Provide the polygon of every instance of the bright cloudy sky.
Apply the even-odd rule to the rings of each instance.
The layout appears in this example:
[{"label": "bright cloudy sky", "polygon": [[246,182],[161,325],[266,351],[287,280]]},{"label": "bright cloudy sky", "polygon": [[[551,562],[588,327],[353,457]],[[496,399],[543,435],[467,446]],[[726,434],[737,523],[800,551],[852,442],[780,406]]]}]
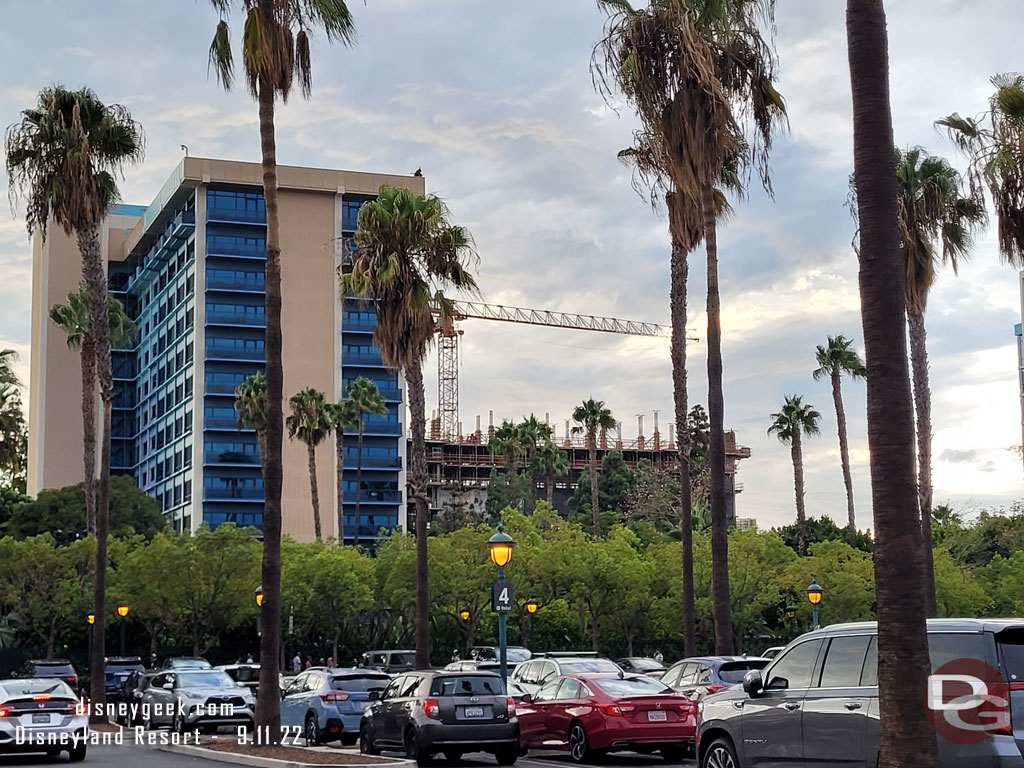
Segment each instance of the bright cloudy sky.
[{"label": "bright cloudy sky", "polygon": [[[593,90],[588,64],[604,20],[592,0],[521,0],[513,4],[468,0],[371,0],[351,3],[360,35],[354,50],[314,44],[314,99],[305,103],[297,96],[278,112],[278,158],[280,163],[403,173],[422,166],[429,191],[442,196],[475,237],[481,257],[479,281],[489,302],[660,322],[668,320],[668,246],[665,223],[631,190],[629,175],[614,156],[629,140],[634,121],[627,109],[614,112]],[[801,393],[822,412],[822,435],[805,446],[808,513],[844,519],[845,503],[829,385],[811,380],[814,348],[831,332],[861,339],[853,226],[845,205],[852,143],[843,4],[837,1],[783,0],[777,15],[782,92],[788,97],[792,129],[774,151],[775,201],[755,190],[720,235],[727,425],[754,454],[740,465],[739,515],[756,517],[762,526],[784,523],[794,515],[789,450],[765,434],[770,415],[789,393]],[[124,201],[148,205],[180,157],[183,142],[193,155],[258,161],[257,109],[242,90],[226,96],[207,75],[206,51],[217,19],[206,0],[106,0],[100,4],[63,0],[0,3],[0,123],[11,124],[44,84],[91,85],[105,101],[124,103],[147,130],[147,160],[123,182]],[[1013,329],[1021,314],[1017,275],[999,261],[992,237],[986,233],[958,278],[943,272],[931,296],[928,321],[932,374],[936,500],[963,506],[1002,505],[1023,496],[1021,462],[1006,449],[1022,439]],[[506,417],[550,413],[559,430],[575,404],[588,397],[604,399],[632,437],[639,412],[671,420],[672,396],[667,342],[467,320],[461,372],[461,415],[468,431],[476,415]],[[951,155],[951,147],[933,128],[933,120],[952,111],[974,113],[984,109],[990,74],[1024,68],[1016,56],[1024,7],[1018,0],[889,0],[895,140]],[[0,344],[17,348],[28,361],[31,256],[22,221],[0,205]],[[862,382],[845,384],[859,524],[870,527],[868,456]],[[703,252],[691,257],[691,326],[703,335]],[[690,357],[691,402],[706,402],[705,351],[699,343]],[[432,357],[428,362],[428,403],[436,402]]]}]

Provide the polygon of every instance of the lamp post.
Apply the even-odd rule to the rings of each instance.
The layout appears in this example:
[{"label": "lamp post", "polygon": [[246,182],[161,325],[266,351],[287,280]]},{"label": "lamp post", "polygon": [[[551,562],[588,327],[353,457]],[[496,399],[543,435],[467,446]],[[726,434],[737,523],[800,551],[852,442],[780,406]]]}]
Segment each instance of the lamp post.
[{"label": "lamp post", "polygon": [[819,606],[823,597],[823,590],[816,580],[812,578],[812,583],[807,589],[808,600],[812,605],[813,618],[812,619],[812,629],[818,628],[819,618]]},{"label": "lamp post", "polygon": [[528,649],[532,642],[533,617],[539,608],[539,604],[537,600],[531,597],[524,605],[527,613],[527,632],[524,644]]},{"label": "lamp post", "polygon": [[126,622],[125,620],[130,611],[130,606],[124,603],[118,605],[116,610],[121,620],[120,637],[121,635],[121,655],[122,657],[126,656]]},{"label": "lamp post", "polygon": [[257,634],[258,638],[261,637],[262,631],[262,621],[261,623],[263,596],[262,585],[259,585],[254,592],[255,596],[255,600],[258,607],[257,622]]},{"label": "lamp post", "polygon": [[507,615],[511,610],[514,603],[514,591],[511,585],[506,582],[504,568],[510,562],[515,544],[514,540],[504,532],[504,525],[499,523],[497,532],[488,541],[488,546],[490,559],[498,568],[498,576],[497,581],[492,587],[492,610],[498,613],[499,633],[499,654],[500,672],[503,682],[507,684]]},{"label": "lamp post", "polygon": [[793,634],[793,628],[796,612],[796,607],[792,603],[785,605],[784,613],[786,624],[787,636],[786,634],[787,643]]},{"label": "lamp post", "polygon": [[87,632],[88,640],[88,654],[87,658],[89,659],[91,665],[92,651],[92,644],[93,640],[92,636],[93,632],[93,625],[95,621],[95,616],[92,612],[87,615],[87,621],[89,628]]}]

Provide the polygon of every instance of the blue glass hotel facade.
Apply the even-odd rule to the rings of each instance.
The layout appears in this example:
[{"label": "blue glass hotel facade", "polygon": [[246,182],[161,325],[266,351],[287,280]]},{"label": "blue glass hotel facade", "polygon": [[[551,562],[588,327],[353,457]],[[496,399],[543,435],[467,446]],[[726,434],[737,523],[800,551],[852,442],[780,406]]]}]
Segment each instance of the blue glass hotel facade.
[{"label": "blue glass hotel facade", "polygon": [[[256,435],[240,425],[233,407],[235,387],[265,364],[265,274],[266,216],[259,164],[184,157],[150,206],[116,206],[102,231],[112,289],[140,329],[133,347],[114,352],[115,398],[112,425],[112,471],[133,476],[139,487],[159,501],[167,521],[180,531],[228,522],[261,527],[264,496]],[[345,435],[344,520],[346,540],[353,538],[355,494],[360,493],[362,539],[405,524],[405,457],[403,382],[386,367],[372,341],[375,310],[338,294],[337,276],[361,206],[385,183],[423,191],[423,178],[281,166],[279,176],[282,241],[283,345],[285,398],[310,385],[336,400],[358,375],[373,379],[388,400],[389,415],[365,417],[361,489],[356,488],[357,445],[354,433]],[[29,492],[76,483],[82,480],[80,381],[77,356],[66,348],[61,331],[47,321],[48,309],[77,287],[80,263],[72,240],[52,230],[44,241],[36,237],[33,279]],[[313,521],[305,446],[285,439],[283,500],[284,532],[300,539],[313,538]],[[324,536],[337,536],[334,437],[317,448],[317,474]]]}]

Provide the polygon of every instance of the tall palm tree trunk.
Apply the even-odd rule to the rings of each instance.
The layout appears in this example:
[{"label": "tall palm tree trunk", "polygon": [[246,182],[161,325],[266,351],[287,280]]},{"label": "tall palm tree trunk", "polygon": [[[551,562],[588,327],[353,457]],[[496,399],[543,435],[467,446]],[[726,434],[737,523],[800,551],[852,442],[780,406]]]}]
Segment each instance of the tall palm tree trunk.
[{"label": "tall palm tree trunk", "polygon": [[726,517],[724,430],[723,366],[722,361],[716,218],[713,188],[705,184],[701,196],[707,257],[708,373],[708,408],[710,427],[709,449],[712,575],[712,598],[716,653],[720,655],[733,655],[734,643],[731,619],[728,571],[728,522]]},{"label": "tall palm tree trunk", "polygon": [[[78,246],[83,259],[83,275],[88,295],[96,358],[96,375],[103,407],[103,431],[100,446],[100,468],[96,486],[95,531],[97,541],[94,583],[94,612],[92,657],[90,661],[90,695],[92,704],[105,703],[105,677],[104,672],[108,510],[110,462],[110,436],[113,387],[109,322],[107,312],[107,284],[106,265],[101,250],[98,224],[76,232]],[[97,714],[94,707],[90,719],[94,722],[105,722],[107,717]]]},{"label": "tall palm tree trunk", "polygon": [[97,382],[95,350],[94,343],[90,337],[82,338],[80,357],[82,380],[82,398],[81,402],[83,425],[83,447],[84,479],[87,520],[87,535],[92,536],[96,534],[96,503],[95,492],[96,470],[96,394]]},{"label": "tall palm tree trunk", "polygon": [[427,542],[429,509],[426,496],[427,478],[425,435],[425,394],[420,360],[406,369],[406,378],[408,386],[411,424],[412,450],[409,480],[416,512],[416,602],[415,613],[416,669],[427,669],[430,665],[429,567]]},{"label": "tall palm tree trunk", "polygon": [[676,191],[666,195],[672,245],[671,251],[670,305],[672,329],[671,352],[675,419],[677,432],[680,487],[680,519],[682,543],[683,618],[685,657],[696,657],[695,598],[693,559],[691,472],[690,461],[692,448],[687,423],[688,414],[687,347],[687,304],[688,252],[682,236],[683,201]]},{"label": "tall palm tree trunk", "polygon": [[322,531],[316,470],[315,446],[311,443],[307,443],[308,468],[310,477],[311,497],[313,513],[315,538],[318,542],[322,540]]},{"label": "tall palm tree trunk", "polygon": [[794,471],[794,485],[798,535],[798,554],[806,557],[808,544],[808,536],[806,518],[804,492],[804,479],[802,457],[802,446],[800,433],[798,428],[794,433],[791,442],[791,455]]},{"label": "tall palm tree trunk", "polygon": [[841,463],[847,498],[848,514],[848,539],[850,546],[855,547],[857,543],[857,530],[849,456],[847,428],[845,413],[841,390],[841,373],[837,370],[832,371],[831,378],[833,397],[836,411]]},{"label": "tall palm tree trunk", "polygon": [[[283,419],[283,388],[281,302],[281,258],[274,117],[275,95],[268,78],[262,77],[259,83],[258,101],[265,205],[267,221],[265,279],[266,330],[265,335],[268,409],[263,466],[264,491],[262,579],[263,599],[261,610],[260,677],[259,684],[262,694],[257,702],[256,725],[267,729],[273,742],[277,742],[280,729],[280,708],[279,667],[281,624],[281,510]],[[274,0],[258,0],[261,19],[273,19]]]},{"label": "tall palm tree trunk", "polygon": [[355,547],[359,545],[359,541],[361,522],[360,495],[361,497],[361,476],[363,457],[363,435],[364,431],[363,418],[363,414],[360,410],[358,414],[358,437],[357,460],[355,514],[354,525],[355,523],[354,542]]},{"label": "tall palm tree trunk", "polygon": [[937,616],[932,540],[932,518],[931,448],[932,441],[929,369],[926,341],[926,332],[923,313],[914,311],[908,306],[907,312],[914,401],[916,416],[916,427],[918,454],[918,496],[920,511],[923,563],[925,583],[925,602],[927,617]]},{"label": "tall palm tree trunk", "polygon": [[527,460],[528,466],[525,474],[529,482],[528,499],[528,513],[532,515],[536,507],[536,477],[534,473],[534,468],[536,449],[532,448],[528,452]]},{"label": "tall palm tree trunk", "polygon": [[545,480],[546,486],[546,496],[548,505],[553,508],[554,485],[555,477],[553,469],[547,471]]},{"label": "tall palm tree trunk", "polygon": [[336,481],[337,503],[337,522],[338,540],[339,546],[344,546],[344,437],[343,428],[339,423],[336,433]]},{"label": "tall palm tree trunk", "polygon": [[597,455],[596,436],[592,431],[588,436],[589,460],[589,471],[591,490],[592,513],[594,533],[595,537],[600,536],[599,497],[597,483]]},{"label": "tall palm tree trunk", "polygon": [[936,735],[920,702],[931,670],[928,650],[920,522],[916,498],[913,411],[905,341],[905,291],[901,256],[888,75],[888,48],[885,13],[881,0],[847,0],[847,29],[853,100],[854,162],[860,227],[859,274],[867,368],[867,410],[873,509],[876,538],[874,555],[878,628],[878,682],[880,706],[880,768],[938,768]]}]

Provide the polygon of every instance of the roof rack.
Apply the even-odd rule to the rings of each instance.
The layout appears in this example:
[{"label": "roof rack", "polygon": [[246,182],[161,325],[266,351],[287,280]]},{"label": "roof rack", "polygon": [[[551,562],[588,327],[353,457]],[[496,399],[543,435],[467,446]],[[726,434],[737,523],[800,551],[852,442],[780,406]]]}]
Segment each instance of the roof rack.
[{"label": "roof rack", "polygon": [[541,652],[533,654],[533,658],[592,658],[596,658],[600,655],[594,651],[558,651],[554,652]]}]

